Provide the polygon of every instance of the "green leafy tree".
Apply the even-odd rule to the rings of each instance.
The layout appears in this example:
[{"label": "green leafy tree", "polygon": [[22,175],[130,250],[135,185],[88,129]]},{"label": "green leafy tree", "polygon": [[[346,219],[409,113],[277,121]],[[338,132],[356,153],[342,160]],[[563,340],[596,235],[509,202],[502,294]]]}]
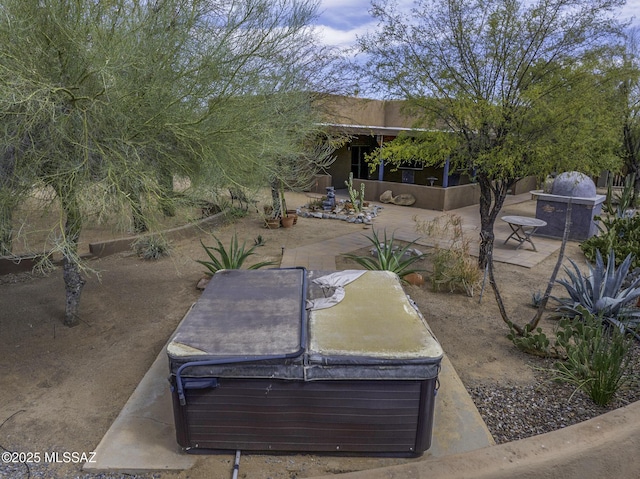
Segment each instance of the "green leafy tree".
[{"label": "green leafy tree", "polygon": [[619,92],[621,96],[622,108],[621,115],[623,119],[622,135],[623,139],[621,154],[624,164],[624,169],[627,174],[635,174],[633,205],[640,192],[640,31],[635,27],[629,31],[626,47],[623,58],[624,64],[623,79],[620,83]]},{"label": "green leafy tree", "polygon": [[378,159],[393,164],[409,158],[433,165],[443,164],[448,157],[452,168],[464,170],[478,182],[481,194],[479,207],[481,220],[479,266],[487,270],[505,321],[509,322],[493,277],[494,225],[509,190],[516,180],[531,174],[541,176],[550,171],[576,170],[591,174],[616,165],[615,149],[619,146],[616,118],[609,103],[614,90],[613,76],[609,76],[604,59],[611,59],[620,27],[613,17],[614,9],[624,1],[596,0],[566,0],[523,2],[516,0],[417,0],[410,12],[404,13],[384,2],[374,1],[372,12],[382,26],[379,31],[359,39],[361,50],[368,55],[367,70],[373,83],[392,97],[405,99],[410,113],[419,120],[416,126],[441,130],[424,134],[422,138],[404,138],[380,152]]},{"label": "green leafy tree", "polygon": [[319,132],[311,106],[315,97],[302,92],[317,85],[330,56],[317,48],[309,26],[317,5],[311,0],[237,0],[230,2],[202,0],[166,0],[155,2],[139,0],[6,0],[0,8],[0,42],[3,46],[0,63],[0,115],[3,150],[0,155],[0,237],[4,250],[10,250],[9,224],[14,208],[33,188],[49,192],[60,213],[57,247],[62,254],[67,303],[64,323],[77,325],[80,295],[85,281],[77,244],[87,219],[112,216],[133,218],[134,229],[148,229],[152,209],[171,210],[171,186],[174,176],[188,178],[194,187],[213,188],[220,184],[268,181],[280,153],[305,152],[305,139]]}]

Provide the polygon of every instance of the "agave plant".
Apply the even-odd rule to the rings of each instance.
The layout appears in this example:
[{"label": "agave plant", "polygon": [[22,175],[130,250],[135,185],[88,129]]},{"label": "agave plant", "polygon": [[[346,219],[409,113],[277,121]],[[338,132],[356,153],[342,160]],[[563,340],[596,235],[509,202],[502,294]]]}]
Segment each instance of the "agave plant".
[{"label": "agave plant", "polygon": [[[240,269],[248,257],[254,254],[255,245],[248,249],[245,249],[246,241],[239,245],[236,234],[234,233],[228,250],[216,236],[213,236],[217,243],[217,247],[211,246],[206,246],[201,239],[201,244],[209,257],[209,261],[196,260],[203,265],[208,269],[207,274],[212,275],[222,269]],[[247,269],[253,270],[277,264],[271,261],[264,261],[251,265]]]},{"label": "agave plant", "polygon": [[622,289],[623,283],[628,273],[634,257],[630,253],[616,270],[614,250],[610,250],[606,267],[600,252],[596,252],[595,267],[588,263],[589,275],[583,275],[574,261],[570,259],[574,271],[565,266],[565,270],[570,279],[556,282],[563,285],[571,298],[553,298],[561,304],[557,310],[564,317],[574,318],[582,316],[581,307],[585,309],[595,317],[601,318],[606,323],[616,326],[622,331],[634,331],[640,324],[640,310],[634,306],[634,301],[640,297],[640,277],[631,282],[627,288]]},{"label": "agave plant", "polygon": [[382,242],[374,229],[373,230],[372,236],[366,236],[369,241],[373,244],[372,256],[362,256],[351,254],[346,254],[345,257],[353,260],[368,270],[385,270],[393,272],[402,277],[418,271],[410,268],[411,265],[427,256],[425,253],[413,254],[412,246],[416,243],[413,241],[402,248],[397,245],[393,234],[388,239],[386,230],[384,230],[384,237]]}]

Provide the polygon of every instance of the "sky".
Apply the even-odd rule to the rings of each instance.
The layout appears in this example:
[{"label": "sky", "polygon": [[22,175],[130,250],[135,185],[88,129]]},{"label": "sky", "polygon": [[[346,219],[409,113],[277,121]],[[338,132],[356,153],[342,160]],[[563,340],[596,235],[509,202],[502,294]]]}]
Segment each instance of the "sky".
[{"label": "sky", "polygon": [[[376,23],[369,14],[370,0],[320,0],[320,18],[317,22],[324,42],[329,45],[341,47],[347,47],[355,44],[356,37],[376,28]],[[635,17],[634,25],[640,26],[640,0],[627,0],[627,5],[621,10],[621,19],[629,19]],[[399,0],[399,4],[409,6],[413,3],[412,0]]]}]

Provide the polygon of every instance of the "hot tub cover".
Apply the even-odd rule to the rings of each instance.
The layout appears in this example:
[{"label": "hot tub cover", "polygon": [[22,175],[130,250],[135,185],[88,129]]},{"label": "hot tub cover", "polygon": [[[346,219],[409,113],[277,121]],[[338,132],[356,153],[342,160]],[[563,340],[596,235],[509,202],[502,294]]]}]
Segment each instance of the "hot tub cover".
[{"label": "hot tub cover", "polygon": [[167,348],[172,373],[179,371],[183,377],[216,377],[296,379],[306,381],[325,379],[426,379],[437,377],[442,350],[420,313],[404,292],[396,275],[386,271],[347,272],[348,281],[341,281],[338,287],[344,290],[336,304],[322,309],[306,311],[307,300],[324,296],[335,296],[330,283],[320,279],[320,283],[309,281],[314,287],[307,288],[308,280],[329,277],[317,272],[308,273],[303,269],[273,269],[269,270],[229,270],[215,274],[202,296],[180,325]]}]

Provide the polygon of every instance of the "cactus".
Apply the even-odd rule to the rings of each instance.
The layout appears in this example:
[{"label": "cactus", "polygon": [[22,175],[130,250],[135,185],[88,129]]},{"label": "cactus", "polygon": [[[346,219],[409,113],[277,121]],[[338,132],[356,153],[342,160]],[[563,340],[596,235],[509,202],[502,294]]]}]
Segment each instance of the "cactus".
[{"label": "cactus", "polygon": [[363,183],[360,184],[360,192],[358,193],[353,187],[353,174],[352,171],[349,175],[349,180],[344,182],[347,187],[351,203],[356,212],[361,212],[364,203],[365,191],[365,184]]}]

